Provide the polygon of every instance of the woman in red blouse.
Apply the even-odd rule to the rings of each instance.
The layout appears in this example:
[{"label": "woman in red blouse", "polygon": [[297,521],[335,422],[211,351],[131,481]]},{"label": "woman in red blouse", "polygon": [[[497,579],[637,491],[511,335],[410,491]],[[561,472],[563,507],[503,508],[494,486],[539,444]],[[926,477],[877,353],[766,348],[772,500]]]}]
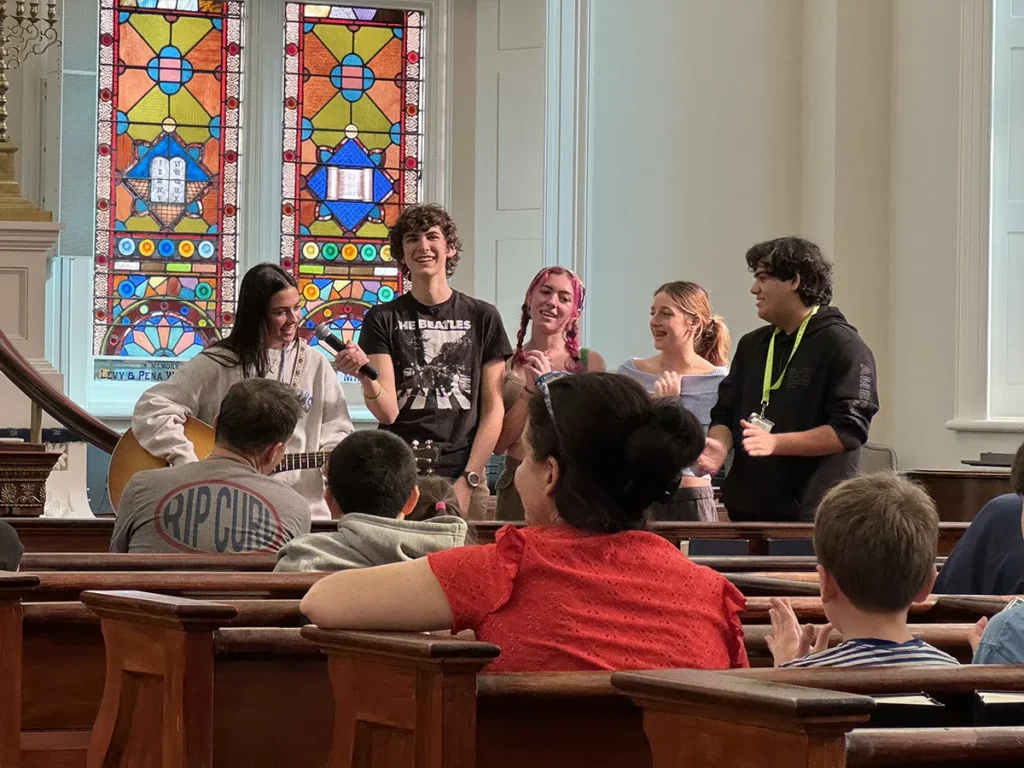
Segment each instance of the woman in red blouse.
[{"label": "woman in red blouse", "polygon": [[540,377],[529,403],[529,420],[524,435],[526,455],[514,478],[526,512],[527,528],[504,527],[493,544],[452,549],[409,562],[335,573],[317,582],[301,603],[303,614],[324,628],[424,631],[474,629],[477,639],[498,644],[503,653],[488,669],[495,672],[688,668],[721,669],[748,665],[739,618],[745,599],[725,578],[710,569],[695,565],[667,540],[643,530],[648,507],[677,488],[682,468],[693,464],[703,448],[703,433],[697,418],[671,400],[652,401],[639,383],[615,374],[590,373],[573,376],[559,372]]}]

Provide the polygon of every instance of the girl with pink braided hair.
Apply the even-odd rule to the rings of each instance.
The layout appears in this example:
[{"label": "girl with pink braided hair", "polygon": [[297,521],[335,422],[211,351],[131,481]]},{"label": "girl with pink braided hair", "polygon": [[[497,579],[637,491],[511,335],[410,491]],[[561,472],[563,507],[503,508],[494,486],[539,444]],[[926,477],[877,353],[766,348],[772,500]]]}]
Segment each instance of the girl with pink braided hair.
[{"label": "girl with pink braided hair", "polygon": [[505,467],[496,485],[497,497],[496,519],[501,520],[523,520],[523,506],[514,485],[515,472],[523,458],[522,435],[527,419],[527,399],[534,392],[536,379],[543,374],[552,371],[576,373],[605,370],[605,361],[597,351],[580,348],[579,319],[584,305],[585,289],[580,277],[565,267],[547,267],[538,272],[527,289],[521,311],[521,321],[514,355],[507,363],[503,394],[506,415],[494,453],[505,453]]}]

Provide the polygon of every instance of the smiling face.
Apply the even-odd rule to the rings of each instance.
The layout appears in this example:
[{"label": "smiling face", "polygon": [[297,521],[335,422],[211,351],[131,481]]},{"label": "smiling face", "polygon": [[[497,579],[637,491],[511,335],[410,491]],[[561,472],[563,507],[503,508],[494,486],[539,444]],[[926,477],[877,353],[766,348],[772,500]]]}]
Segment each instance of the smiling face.
[{"label": "smiling face", "polygon": [[433,226],[423,232],[407,232],[403,238],[403,259],[414,280],[428,281],[437,276],[445,277],[448,259],[455,253],[449,246],[439,226]]},{"label": "smiling face", "polygon": [[554,335],[562,332],[572,317],[575,310],[575,288],[568,274],[562,273],[549,273],[533,291],[528,300],[530,319],[536,329]]},{"label": "smiling face", "polygon": [[799,312],[803,305],[796,290],[799,285],[799,277],[789,281],[783,281],[771,276],[765,270],[759,269],[754,273],[754,284],[749,291],[755,296],[757,313],[761,319],[774,325],[778,325],[795,312]]},{"label": "smiling face", "polygon": [[300,314],[300,301],[297,289],[292,286],[272,294],[266,320],[268,345],[272,348],[280,348],[294,341],[296,337]]},{"label": "smiling face", "polygon": [[674,299],[665,292],[661,292],[655,295],[650,312],[650,325],[655,347],[659,352],[676,348],[692,341],[698,323],[697,318],[683,310]]}]

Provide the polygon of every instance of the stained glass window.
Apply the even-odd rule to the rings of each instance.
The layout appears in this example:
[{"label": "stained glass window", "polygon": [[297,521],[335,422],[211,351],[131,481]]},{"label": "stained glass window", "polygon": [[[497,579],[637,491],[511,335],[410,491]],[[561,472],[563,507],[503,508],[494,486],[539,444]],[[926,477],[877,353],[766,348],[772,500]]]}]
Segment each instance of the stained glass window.
[{"label": "stained glass window", "polygon": [[[242,33],[240,0],[100,0],[100,74],[93,344],[96,378],[151,378],[147,373],[167,367],[168,359],[188,359],[217,339],[233,319],[236,264],[236,216]],[[116,376],[117,371],[142,371],[139,375]]]},{"label": "stained glass window", "polygon": [[325,321],[346,341],[356,340],[365,311],[376,303],[389,301],[403,290],[402,279],[388,246],[388,232],[404,206],[419,201],[422,157],[422,54],[423,13],[411,11],[290,3],[286,6],[284,136],[283,141],[282,266],[297,275],[307,329]]}]

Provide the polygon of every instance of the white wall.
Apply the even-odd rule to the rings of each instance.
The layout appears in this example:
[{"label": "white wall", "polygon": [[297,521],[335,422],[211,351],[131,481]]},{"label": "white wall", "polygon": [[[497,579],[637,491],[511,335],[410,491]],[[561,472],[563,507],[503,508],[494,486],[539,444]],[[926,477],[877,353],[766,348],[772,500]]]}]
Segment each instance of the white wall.
[{"label": "white wall", "polygon": [[957,467],[962,458],[976,458],[980,451],[1014,452],[1021,441],[1021,434],[952,432],[943,423],[954,416],[956,373],[953,345],[957,330],[958,161],[960,28],[962,0],[899,0],[893,10],[892,169],[890,190],[892,205],[890,403],[892,444],[898,447],[902,464],[917,467]]},{"label": "white wall", "polygon": [[959,177],[961,13],[977,0],[718,0],[648,0],[638,3],[592,0],[589,154],[590,200],[587,259],[589,341],[614,363],[651,350],[646,322],[651,290],[666,279],[692,279],[709,288],[717,311],[725,316],[735,338],[757,326],[742,256],[751,242],[785,234],[801,234],[819,242],[835,264],[835,302],[862,334],[877,358],[882,411],[873,424],[872,440],[895,446],[903,467],[954,467],[984,451],[1014,451],[1022,436],[1015,434],[952,432],[944,424],[955,415]]},{"label": "white wall", "polygon": [[500,312],[507,332],[513,341],[518,330],[523,292],[543,263],[541,242],[544,171],[545,87],[545,0],[476,0],[476,125],[474,241],[462,240],[472,257],[474,274],[473,294],[495,304]]},{"label": "white wall", "polygon": [[586,266],[589,310],[586,317],[588,341],[616,366],[628,357],[653,353],[647,321],[652,292],[662,282],[679,278],[699,282],[710,291],[716,312],[723,315],[736,338],[758,324],[743,255],[752,242],[796,232],[800,222],[801,0],[648,0],[626,4],[617,0],[592,0],[592,15],[588,168],[590,190]]}]

